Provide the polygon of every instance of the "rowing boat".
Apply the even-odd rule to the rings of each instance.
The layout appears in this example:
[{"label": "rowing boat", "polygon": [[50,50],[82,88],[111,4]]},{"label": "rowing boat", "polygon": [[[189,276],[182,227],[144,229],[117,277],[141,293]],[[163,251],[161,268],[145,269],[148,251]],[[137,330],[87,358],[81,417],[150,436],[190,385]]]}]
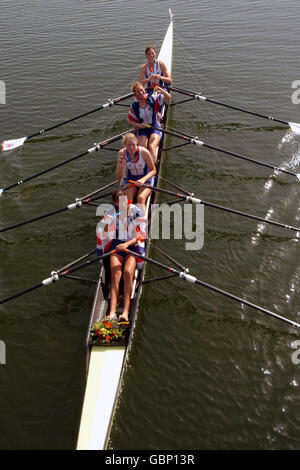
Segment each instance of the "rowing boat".
[{"label": "rowing boat", "polygon": [[[72,273],[92,263],[97,263],[100,268],[100,273],[97,269],[98,281],[93,281],[97,286],[87,334],[87,381],[77,445],[77,449],[100,449],[107,448],[113,419],[119,393],[122,383],[128,356],[131,347],[143,285],[151,280],[144,281],[145,269],[136,272],[132,294],[131,311],[131,324],[127,327],[125,339],[117,345],[103,346],[94,344],[90,335],[91,327],[95,321],[105,315],[108,304],[108,272],[106,261],[102,260],[100,265],[99,259],[95,258],[79,265],[75,265],[95,252],[93,251],[57,271],[52,271],[50,277],[35,285],[0,300],[1,305],[20,296],[39,288],[47,286],[63,278],[75,279]],[[180,194],[164,189],[159,184],[162,161],[162,147],[161,145],[158,160],[158,178],[156,184],[153,188],[152,197],[148,204],[148,211],[151,203],[155,202],[155,195],[159,192],[170,195],[194,204],[198,204],[268,224],[296,232],[299,238],[300,228],[276,222],[268,217],[264,218],[205,201],[180,188],[173,183],[168,182],[185,194]],[[170,272],[165,278],[174,276],[210,290],[237,302],[244,307],[250,307],[299,329],[300,324],[217,287],[208,284],[188,274],[186,268],[182,271],[178,271],[148,258],[148,254],[151,234],[150,232],[144,260]],[[300,174],[296,173],[226,150],[213,146],[185,133],[166,128],[168,112],[167,111],[163,129],[163,136],[168,135],[184,140],[183,144],[171,147],[167,149],[164,145],[164,151],[190,144],[203,148],[207,148],[253,163],[258,164],[293,177],[300,181]],[[123,134],[119,134],[81,153],[36,174],[25,178],[0,190],[0,196],[4,195],[8,191],[77,159],[103,149],[110,143],[117,141]],[[79,198],[74,202],[65,207],[1,229],[0,233],[61,213],[66,210],[75,209],[112,194],[107,193],[94,197],[90,195]],[[171,72],[172,26],[172,20],[159,55],[160,59],[167,63]],[[171,90],[190,97],[184,101],[196,99],[247,112],[242,109],[206,98],[200,94],[171,86]],[[110,101],[102,106],[46,129],[43,133],[74,120],[132,97],[132,93]],[[110,184],[103,188],[91,194],[95,194],[111,186]],[[288,125],[292,128],[291,122],[279,121]],[[76,277],[77,280],[89,281],[91,280]],[[250,112],[261,117],[265,116]],[[179,103],[172,102],[172,106]],[[273,118],[267,118],[277,121]]]},{"label": "rowing boat", "polygon": [[[87,380],[77,444],[77,450],[99,450],[107,448],[109,436],[115,409],[124,371],[124,367],[132,340],[145,273],[145,262],[141,270],[135,270],[130,309],[130,324],[126,326],[123,341],[108,345],[95,342],[91,336],[91,329],[95,322],[103,319],[107,313],[109,301],[109,263],[107,258],[101,263],[100,272],[87,333]],[[172,67],[173,35],[173,18],[170,11],[170,22],[157,58],[166,64],[171,74]],[[148,255],[151,237],[150,221],[151,217],[151,205],[156,203],[157,192],[153,191],[147,202],[146,213],[148,217],[148,237],[146,243],[146,256]],[[154,186],[159,185],[163,156],[163,149],[165,134],[163,134],[160,144],[157,161],[157,173]],[[161,127],[165,129],[167,125],[169,107],[167,104]]]}]

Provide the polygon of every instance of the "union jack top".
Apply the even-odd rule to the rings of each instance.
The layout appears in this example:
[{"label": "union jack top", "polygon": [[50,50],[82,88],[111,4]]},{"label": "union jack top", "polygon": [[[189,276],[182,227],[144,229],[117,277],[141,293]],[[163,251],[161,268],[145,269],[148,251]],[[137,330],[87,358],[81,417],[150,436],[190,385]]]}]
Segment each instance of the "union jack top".
[{"label": "union jack top", "polygon": [[162,110],[164,100],[164,96],[160,93],[153,93],[148,95],[146,99],[147,105],[144,109],[140,106],[138,101],[136,100],[131,104],[128,115],[128,120],[134,123],[139,123],[139,124],[143,123],[151,125],[156,127],[157,122],[156,117]]},{"label": "union jack top", "polygon": [[[103,217],[97,226],[96,233],[96,243],[97,241],[96,252],[99,257],[112,250],[113,247],[119,243],[131,240],[133,238],[137,238],[137,242],[128,248],[144,257],[145,251],[146,227],[146,220],[142,211],[138,206],[130,203],[129,205],[127,217],[120,217],[121,213],[116,213],[116,208],[112,205],[105,213]],[[137,259],[137,268],[141,269],[144,262],[143,260]]]}]

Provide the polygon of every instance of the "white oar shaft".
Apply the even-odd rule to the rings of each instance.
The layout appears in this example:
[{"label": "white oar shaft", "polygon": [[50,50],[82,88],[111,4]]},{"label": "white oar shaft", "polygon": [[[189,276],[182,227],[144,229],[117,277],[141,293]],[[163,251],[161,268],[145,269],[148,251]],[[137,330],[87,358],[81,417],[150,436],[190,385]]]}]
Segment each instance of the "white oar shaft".
[{"label": "white oar shaft", "polygon": [[112,106],[120,102],[125,100],[133,95],[132,91],[131,93],[125,95],[117,98],[108,100],[108,102],[94,109],[59,123],[47,128],[34,133],[34,134],[25,137],[3,141],[1,145],[1,150],[3,151],[12,150],[17,148],[23,145],[25,141],[49,131],[67,124],[101,110]]},{"label": "white oar shaft", "polygon": [[190,96],[198,100],[204,101],[231,109],[239,111],[247,114],[266,119],[270,121],[277,122],[285,125],[290,127],[295,134],[300,134],[300,124],[298,123],[290,122],[279,119],[272,116],[263,114],[243,108],[226,103],[207,97],[201,94],[201,92],[196,93],[196,92],[186,90],[176,87],[171,87],[170,89],[177,92],[185,95]]},{"label": "white oar shaft", "polygon": [[240,303],[248,306],[263,313],[267,314],[277,319],[287,323],[295,327],[300,328],[300,324],[278,314],[239,297],[235,295],[221,289],[215,286],[209,284],[185,272],[181,272],[173,268],[156,261],[145,256],[140,255],[129,250],[125,249],[124,251],[142,259],[150,263],[169,271],[170,272],[178,275],[178,277],[188,282],[200,285]]}]

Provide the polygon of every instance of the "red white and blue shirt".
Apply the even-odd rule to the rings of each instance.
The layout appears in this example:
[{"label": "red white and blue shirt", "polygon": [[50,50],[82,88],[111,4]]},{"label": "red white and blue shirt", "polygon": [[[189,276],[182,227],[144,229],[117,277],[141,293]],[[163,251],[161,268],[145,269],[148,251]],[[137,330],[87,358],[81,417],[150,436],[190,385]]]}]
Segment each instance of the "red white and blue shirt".
[{"label": "red white and blue shirt", "polygon": [[144,109],[140,106],[138,101],[136,100],[131,104],[128,115],[128,120],[134,123],[143,123],[148,124],[152,126],[157,126],[157,116],[162,110],[163,105],[164,101],[164,96],[160,93],[153,93],[148,95],[146,99],[147,105]]},{"label": "red white and blue shirt", "polygon": [[[129,249],[141,255],[145,255],[146,224],[146,220],[142,211],[135,204],[129,204],[127,217],[120,217],[121,213],[116,213],[116,208],[112,205],[105,213],[96,230],[96,238],[97,242],[96,251],[97,255],[101,256],[105,253],[109,252],[116,244],[116,242],[122,243],[130,240],[133,238],[137,238],[137,242],[131,247]],[[142,266],[144,261],[138,259],[137,266],[139,270]]]},{"label": "red white and blue shirt", "polygon": [[[151,69],[148,62],[146,64],[146,71],[145,75],[147,79],[148,78],[153,74],[163,76],[163,73],[161,69],[160,62],[157,60],[155,60],[153,69]],[[154,86],[158,85],[162,87],[163,85],[164,87],[164,82],[161,80],[158,81],[158,83],[154,81],[150,80],[152,81],[147,82],[146,87],[147,90],[149,90],[153,89]]]}]

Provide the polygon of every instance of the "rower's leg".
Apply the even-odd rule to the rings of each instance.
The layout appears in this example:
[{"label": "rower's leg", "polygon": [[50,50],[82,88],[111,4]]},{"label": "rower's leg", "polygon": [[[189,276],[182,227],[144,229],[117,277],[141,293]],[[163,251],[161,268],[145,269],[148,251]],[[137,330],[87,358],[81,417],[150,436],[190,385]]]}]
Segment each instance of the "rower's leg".
[{"label": "rower's leg", "polygon": [[116,254],[110,256],[110,268],[111,272],[110,289],[110,306],[109,317],[112,318],[116,316],[116,312],[119,293],[119,286],[122,274],[123,257]]},{"label": "rower's leg", "polygon": [[153,133],[150,137],[148,143],[148,149],[150,152],[152,156],[154,162],[156,163],[158,152],[160,142],[161,138],[160,135]]},{"label": "rower's leg", "polygon": [[143,147],[146,148],[147,148],[148,142],[148,137],[145,135],[139,135],[138,138],[138,145]]},{"label": "rower's leg", "polygon": [[140,188],[137,198],[137,203],[138,207],[142,210],[144,215],[145,215],[146,205],[147,200],[149,196],[151,193],[151,189],[147,188]]},{"label": "rower's leg", "polygon": [[137,189],[137,188],[133,186],[131,187],[130,187],[124,190],[124,194],[126,195],[128,200],[134,201],[135,195],[136,197]]},{"label": "rower's leg", "polygon": [[125,321],[129,321],[129,315],[130,301],[132,289],[134,272],[136,267],[136,257],[133,255],[128,255],[125,260],[123,276],[124,280],[124,295],[123,312],[119,320]]}]

